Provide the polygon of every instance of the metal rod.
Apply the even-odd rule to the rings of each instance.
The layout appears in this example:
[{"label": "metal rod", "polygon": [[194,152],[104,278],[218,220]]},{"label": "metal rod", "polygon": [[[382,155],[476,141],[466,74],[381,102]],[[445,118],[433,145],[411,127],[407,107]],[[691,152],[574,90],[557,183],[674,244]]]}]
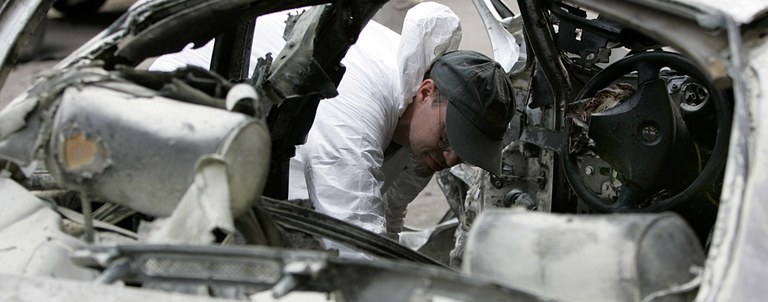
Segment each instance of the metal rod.
[{"label": "metal rod", "polygon": [[85,229],[84,231],[85,241],[90,244],[94,242],[94,234],[92,212],[92,206],[90,196],[87,194],[82,194],[81,197],[82,213],[84,217]]}]

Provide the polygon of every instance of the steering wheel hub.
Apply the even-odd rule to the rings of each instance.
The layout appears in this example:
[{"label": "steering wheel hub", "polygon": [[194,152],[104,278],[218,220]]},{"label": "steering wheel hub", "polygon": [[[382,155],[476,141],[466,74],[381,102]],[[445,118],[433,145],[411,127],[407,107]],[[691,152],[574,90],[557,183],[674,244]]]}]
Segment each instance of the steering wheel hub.
[{"label": "steering wheel hub", "polygon": [[648,121],[641,124],[639,131],[639,135],[643,143],[647,145],[652,145],[658,143],[661,139],[662,135],[658,125],[652,121]]}]

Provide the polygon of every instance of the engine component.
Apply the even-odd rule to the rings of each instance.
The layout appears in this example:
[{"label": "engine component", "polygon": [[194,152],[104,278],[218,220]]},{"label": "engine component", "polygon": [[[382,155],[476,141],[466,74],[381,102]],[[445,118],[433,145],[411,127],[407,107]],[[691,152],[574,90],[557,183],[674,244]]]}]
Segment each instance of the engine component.
[{"label": "engine component", "polygon": [[[68,88],[63,92],[52,126],[46,161],[51,173],[66,187],[87,193],[96,198],[127,206],[143,213],[158,216],[166,216],[171,213],[193,179],[195,161],[207,154],[221,154],[227,163],[233,207],[240,213],[260,196],[266,176],[270,150],[270,139],[265,125],[244,115],[207,107],[183,103],[154,96],[148,97],[105,84],[84,89]],[[130,85],[132,89],[144,90]]]}]

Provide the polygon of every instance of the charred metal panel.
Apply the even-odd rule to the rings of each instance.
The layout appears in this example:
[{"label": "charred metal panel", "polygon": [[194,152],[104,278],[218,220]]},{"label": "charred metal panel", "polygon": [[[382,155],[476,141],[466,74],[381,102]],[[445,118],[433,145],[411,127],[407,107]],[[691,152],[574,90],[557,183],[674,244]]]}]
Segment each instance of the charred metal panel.
[{"label": "charred metal panel", "polygon": [[[179,51],[191,42],[197,45],[202,45],[214,38],[218,34],[232,27],[233,20],[310,5],[330,2],[321,0],[313,1],[267,1],[245,0],[200,0],[194,1],[184,0],[178,1],[158,1],[159,3],[140,6],[141,12],[137,11],[135,15],[140,23],[133,25],[132,29],[140,29],[135,35],[121,42],[120,49],[115,52],[115,56],[124,59],[128,62],[137,63],[146,58]],[[184,2],[184,5],[171,5]],[[207,26],[198,26],[205,23]]]},{"label": "charred metal panel", "polygon": [[537,63],[542,66],[542,70],[553,89],[555,95],[554,106],[562,106],[571,99],[573,92],[573,88],[569,74],[560,55],[555,43],[553,30],[551,24],[546,15],[545,4],[539,1],[525,0],[518,0],[518,2],[525,25],[525,33],[533,54],[537,59]]},{"label": "charred metal panel", "polygon": [[248,17],[240,17],[233,28],[221,34],[216,38],[210,68],[210,70],[232,81],[237,81],[248,78],[249,72],[251,48],[255,23],[255,19]]},{"label": "charred metal panel", "polygon": [[247,18],[298,7],[328,3],[330,0],[295,0],[273,1],[241,0],[156,0],[147,1],[133,7],[108,28],[59,63],[56,68],[64,68],[73,66],[84,60],[105,60],[108,69],[112,69],[118,64],[135,66],[147,58],[180,51],[190,43],[200,46],[204,44],[230,28],[234,19]]},{"label": "charred metal panel", "polygon": [[609,58],[611,51],[608,46],[609,42],[615,43],[620,41],[621,27],[614,23],[603,19],[587,19],[587,11],[561,3],[551,3],[550,8],[550,12],[559,18],[557,40],[561,50],[567,52],[579,55],[577,60],[578,64],[588,69],[592,69],[595,63],[608,63]]},{"label": "charred metal panel", "polygon": [[717,12],[705,6],[696,6],[677,1],[673,4],[667,1],[656,0],[652,1],[618,1],[598,0],[592,1],[574,0],[579,6],[597,11],[603,16],[623,26],[632,28],[653,39],[670,46],[686,55],[698,65],[705,69],[705,73],[714,82],[716,87],[721,88],[731,85],[727,70],[728,63],[727,59],[728,43],[725,28],[725,18]]}]

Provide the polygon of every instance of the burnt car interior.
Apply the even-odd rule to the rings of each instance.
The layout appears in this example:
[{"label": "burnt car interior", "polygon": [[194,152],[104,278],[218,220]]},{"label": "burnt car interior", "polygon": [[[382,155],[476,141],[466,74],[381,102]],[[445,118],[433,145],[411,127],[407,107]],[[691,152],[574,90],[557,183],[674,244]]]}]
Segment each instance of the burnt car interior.
[{"label": "burnt car interior", "polygon": [[[696,229],[700,239],[705,242],[716,214],[731,123],[732,102],[726,90],[716,88],[706,74],[691,60],[673,51],[663,42],[655,41],[639,32],[600,18],[588,20],[584,11],[567,5],[551,3],[549,9],[560,22],[556,40],[562,53],[563,66],[569,77],[562,80],[571,85],[573,95],[565,106],[563,129],[565,140],[559,153],[562,158],[563,170],[572,192],[583,207],[593,212],[658,212],[673,210],[686,217]],[[608,61],[609,49],[626,48],[626,56],[604,68],[595,66]],[[561,210],[573,211],[573,202]]]},{"label": "burnt car interior", "polygon": [[[649,277],[669,269],[684,272],[671,279],[638,281],[645,295],[691,278],[687,265],[702,265],[718,210],[733,111],[732,84],[721,66],[706,66],[707,58],[726,48],[723,29],[699,27],[695,16],[708,13],[692,7],[674,14],[631,1],[616,9],[607,1],[517,0],[518,16],[501,0],[484,1],[498,15],[526,55],[508,74],[515,84],[518,113],[510,125],[502,175],[489,175],[475,184],[444,174],[440,181],[460,227],[469,232],[459,264],[447,262],[450,249],[414,251],[391,240],[313,211],[308,200],[288,200],[288,162],[310,129],[320,100],[334,96],[345,71],[341,59],[384,0],[340,1],[167,0],[136,5],[109,28],[58,65],[59,71],[34,84],[14,109],[26,111],[26,124],[11,133],[0,130],[0,160],[17,182],[79,223],[69,233],[88,242],[73,255],[74,263],[97,273],[96,282],[195,293],[220,297],[241,298],[247,293],[270,289],[277,298],[295,290],[334,292],[353,300],[374,300],[389,289],[380,280],[410,284],[391,300],[407,300],[419,290],[419,278],[432,279],[431,292],[495,300],[539,300],[538,291],[525,287],[525,283],[504,283],[509,267],[489,264],[505,262],[492,249],[523,249],[526,243],[514,244],[515,230],[526,233],[520,222],[494,211],[481,219],[481,212],[508,207],[582,217],[607,217],[627,238],[673,262],[644,271]],[[231,201],[227,208],[214,211],[230,218],[209,218],[211,245],[99,244],[99,233],[116,232],[133,242],[139,237],[141,221],[164,221],[173,226],[187,200],[205,200],[205,196],[218,196]],[[248,70],[254,22],[260,15],[312,5],[300,15],[291,16],[284,36],[290,47],[258,61],[255,70]],[[216,39],[210,70],[190,67],[167,73],[136,68],[147,59],[182,50],[189,43],[200,46]],[[334,240],[386,260],[365,262],[332,257],[317,244],[321,238]],[[646,243],[635,228],[665,237],[654,223],[671,219],[669,228],[686,234],[662,251],[664,243]],[[563,233],[575,239],[602,225],[552,221],[552,229],[564,222]],[[626,11],[657,17],[647,23],[678,27],[673,30],[641,27]],[[473,189],[485,192],[481,200],[466,192]],[[171,112],[185,112],[184,118],[169,118]],[[44,162],[45,169],[33,169],[34,161]],[[207,211],[205,201],[202,206],[188,211]],[[515,34],[513,22],[523,22]],[[688,32],[686,39],[674,34]]]}]

